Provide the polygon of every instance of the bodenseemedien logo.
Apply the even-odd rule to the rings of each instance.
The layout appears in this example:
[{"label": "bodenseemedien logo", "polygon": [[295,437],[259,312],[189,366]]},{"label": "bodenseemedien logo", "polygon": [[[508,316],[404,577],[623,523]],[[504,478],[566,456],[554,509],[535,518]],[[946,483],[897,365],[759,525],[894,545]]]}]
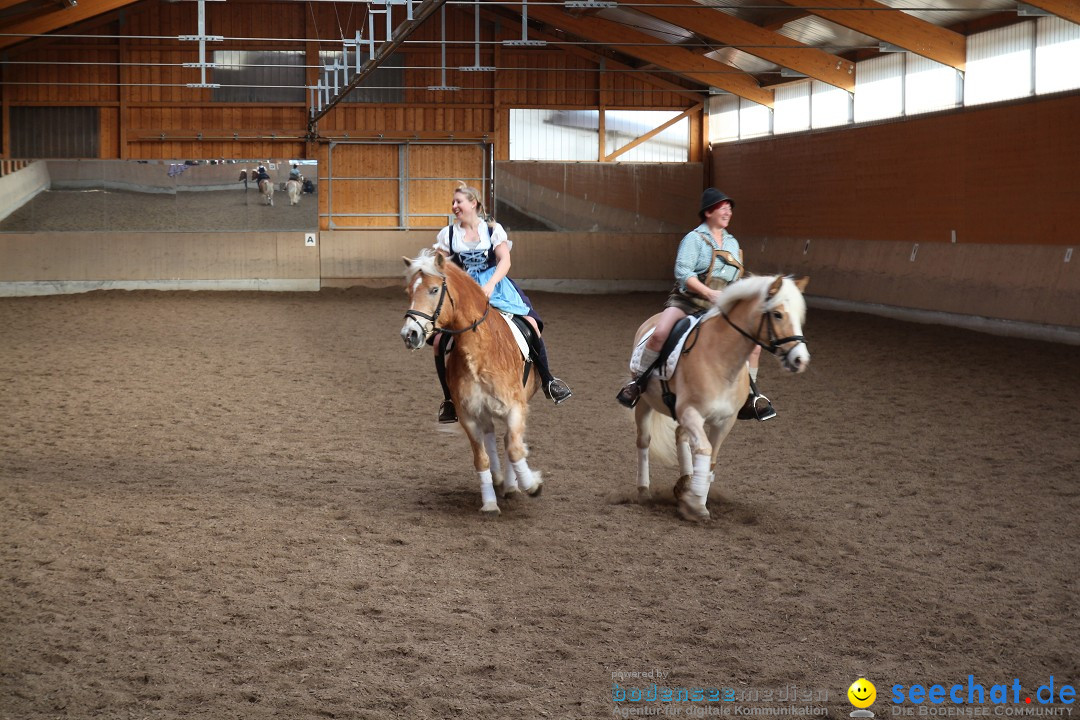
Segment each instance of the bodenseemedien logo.
[{"label": "bodenseemedien logo", "polygon": [[850,717],[855,718],[874,718],[874,713],[868,709],[874,702],[876,698],[876,689],[873,683],[862,677],[851,684],[848,689],[847,694],[849,702],[857,709],[850,713]]}]

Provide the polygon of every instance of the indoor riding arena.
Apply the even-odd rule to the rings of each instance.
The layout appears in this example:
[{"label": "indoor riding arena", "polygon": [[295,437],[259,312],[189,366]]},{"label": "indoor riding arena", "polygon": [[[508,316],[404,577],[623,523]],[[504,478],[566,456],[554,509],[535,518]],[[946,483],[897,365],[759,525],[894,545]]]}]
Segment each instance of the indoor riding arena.
[{"label": "indoor riding arena", "polygon": [[[1080,9],[1073,0],[775,0],[602,2],[154,0],[0,1],[0,720],[226,718],[462,719],[752,716],[762,718],[1076,718],[1080,665],[1080,361]],[[736,421],[717,452],[705,519],[688,519],[672,490],[683,471],[652,454],[651,493],[640,493],[635,413],[619,404],[638,327],[666,306],[684,236],[714,217],[704,190],[723,191],[746,274],[808,277],[801,337],[765,348],[756,381],[777,417]],[[537,391],[527,408],[528,465],[543,476],[542,492],[497,499],[501,515],[487,516],[465,422],[438,423],[442,395],[431,348],[408,349],[420,281],[405,264],[463,222],[457,182],[476,188],[481,208],[508,232],[512,276],[542,318],[550,368],[574,393],[558,406]],[[463,329],[443,321],[468,306],[456,289],[433,316],[480,372],[496,373],[464,349],[502,319],[492,312]],[[746,353],[784,306],[743,329]],[[793,345],[810,353],[803,373],[784,369]]]}]

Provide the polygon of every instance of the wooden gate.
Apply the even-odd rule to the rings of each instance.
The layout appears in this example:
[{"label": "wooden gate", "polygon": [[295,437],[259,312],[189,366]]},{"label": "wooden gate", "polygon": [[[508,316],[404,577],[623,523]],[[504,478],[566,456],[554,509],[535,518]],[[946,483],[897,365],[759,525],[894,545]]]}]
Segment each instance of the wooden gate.
[{"label": "wooden gate", "polygon": [[453,191],[459,179],[482,191],[486,205],[491,202],[491,144],[479,142],[379,142],[333,142],[329,146],[325,177],[320,192],[325,188],[325,205],[321,212],[321,225],[324,229],[379,228],[411,229],[440,227],[448,222]]}]

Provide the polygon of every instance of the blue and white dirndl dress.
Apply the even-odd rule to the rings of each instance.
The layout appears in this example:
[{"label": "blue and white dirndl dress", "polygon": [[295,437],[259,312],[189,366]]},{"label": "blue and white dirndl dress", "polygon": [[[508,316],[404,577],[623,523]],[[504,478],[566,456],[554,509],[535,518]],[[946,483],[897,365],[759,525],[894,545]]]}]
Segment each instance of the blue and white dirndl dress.
[{"label": "blue and white dirndl dress", "polygon": [[[502,225],[496,223],[491,228],[485,223],[480,223],[477,230],[479,239],[476,243],[467,243],[464,239],[464,230],[457,222],[440,230],[434,248],[445,253],[482,287],[494,274],[498,261],[495,255],[495,247],[506,242],[508,250],[513,248]],[[515,315],[528,315],[534,317],[542,329],[542,323],[532,307],[528,298],[509,277],[505,277],[496,284],[490,299],[491,306],[498,310]]]}]

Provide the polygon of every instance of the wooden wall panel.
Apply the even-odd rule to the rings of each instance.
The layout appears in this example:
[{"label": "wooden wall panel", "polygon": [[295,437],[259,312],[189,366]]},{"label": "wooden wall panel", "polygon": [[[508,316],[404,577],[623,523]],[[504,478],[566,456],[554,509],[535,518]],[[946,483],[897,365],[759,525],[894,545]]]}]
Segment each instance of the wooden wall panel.
[{"label": "wooden wall panel", "polygon": [[567,53],[554,53],[546,50],[503,51],[501,58],[501,65],[521,70],[506,70],[499,73],[498,83],[500,104],[525,107],[566,106],[587,106],[596,104],[599,78],[598,63]]},{"label": "wooden wall panel", "polygon": [[[60,104],[96,104],[116,102],[119,96],[116,66],[111,64],[117,61],[119,51],[94,45],[81,46],[64,45],[17,55],[15,64],[5,66],[5,92],[11,102],[37,105]],[[41,85],[26,85],[20,83],[45,83]]]}]

